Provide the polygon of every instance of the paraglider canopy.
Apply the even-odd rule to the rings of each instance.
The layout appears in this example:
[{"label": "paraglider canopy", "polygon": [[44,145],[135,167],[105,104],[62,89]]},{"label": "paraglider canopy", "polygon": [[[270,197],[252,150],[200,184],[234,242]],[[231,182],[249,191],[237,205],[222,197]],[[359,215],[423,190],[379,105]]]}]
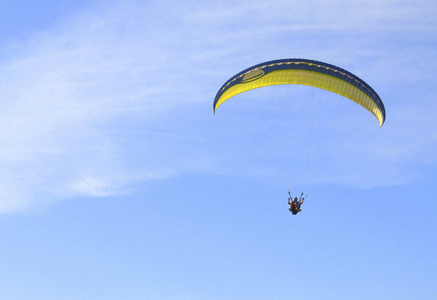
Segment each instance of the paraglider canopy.
[{"label": "paraglider canopy", "polygon": [[290,84],[296,84],[307,85],[319,88],[333,92],[343,96],[357,103],[366,109],[374,115],[382,126],[385,121],[386,114],[384,106],[381,100],[375,91],[365,82],[352,73],[338,67],[325,63],[317,61],[305,59],[283,59],[266,62],[256,65],[242,71],[225,82],[216,95],[213,106],[214,112],[223,102],[236,95],[253,89],[271,85]]}]

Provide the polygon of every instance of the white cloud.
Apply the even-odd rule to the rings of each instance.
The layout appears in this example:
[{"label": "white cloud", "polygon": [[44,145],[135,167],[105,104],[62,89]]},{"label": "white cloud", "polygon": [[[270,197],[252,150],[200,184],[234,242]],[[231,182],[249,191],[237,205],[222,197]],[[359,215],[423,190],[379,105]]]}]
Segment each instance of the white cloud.
[{"label": "white cloud", "polygon": [[[120,29],[127,17],[126,11],[117,16],[111,12],[98,16],[86,16],[59,30],[39,34],[22,47],[28,49],[20,53],[11,61],[4,61],[1,65],[2,70],[0,92],[2,96],[0,160],[0,171],[10,184],[4,185],[3,195],[0,199],[4,212],[37,201],[48,201],[39,197],[48,198],[78,194],[94,196],[103,196],[118,192],[121,177],[127,176],[123,167],[123,157],[119,156],[116,138],[120,133],[116,119],[134,115],[138,109],[146,116],[153,113],[153,91],[141,86],[153,80],[152,75],[157,67],[155,60],[157,50],[154,41],[141,40],[141,46],[135,46],[137,30],[125,36]],[[86,176],[79,180],[83,169],[87,169]],[[153,89],[161,90],[156,84]]]},{"label": "white cloud", "polygon": [[[277,1],[273,3],[248,1],[224,6],[221,1],[200,3],[189,7],[177,1],[148,3],[126,2],[100,12],[80,15],[49,31],[35,34],[30,40],[22,42],[16,55],[0,62],[0,89],[2,108],[0,115],[0,169],[2,180],[0,188],[0,212],[19,210],[43,202],[76,195],[98,197],[124,193],[130,184],[140,181],[166,178],[182,172],[228,172],[240,164],[231,151],[218,149],[221,136],[217,130],[235,130],[223,127],[212,115],[212,98],[223,81],[241,69],[263,60],[296,56],[314,58],[353,65],[364,76],[372,73],[372,83],[387,82],[380,73],[355,63],[359,59],[393,65],[400,69],[400,56],[388,57],[395,46],[389,43],[379,52],[372,46],[384,40],[384,35],[374,34],[383,28],[402,30],[407,12],[417,17],[409,19],[410,29],[436,28],[430,10],[420,10],[417,5],[400,5],[395,1],[360,1],[355,5],[337,1],[294,2]],[[406,157],[413,157],[422,149],[418,147],[399,147],[399,157],[391,156],[391,165]],[[266,169],[256,163],[246,169],[262,175]],[[394,101],[388,99],[388,118],[394,118]],[[324,42],[326,34],[338,37],[342,42]],[[351,40],[357,31],[369,34]],[[422,49],[432,58],[426,44]],[[410,56],[409,67],[417,61]],[[416,145],[435,145],[425,143],[426,138]],[[410,72],[410,79],[419,77]],[[401,53],[408,53],[408,45]],[[412,139],[416,133],[408,132]],[[361,43],[358,51],[355,43]]]}]

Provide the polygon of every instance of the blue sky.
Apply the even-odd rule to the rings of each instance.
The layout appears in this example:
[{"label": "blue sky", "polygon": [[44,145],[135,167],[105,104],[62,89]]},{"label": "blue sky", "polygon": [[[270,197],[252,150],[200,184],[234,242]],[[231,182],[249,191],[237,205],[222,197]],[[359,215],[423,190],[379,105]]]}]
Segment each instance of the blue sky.
[{"label": "blue sky", "polygon": [[[267,1],[94,1],[3,1],[0,5],[0,102],[0,229],[0,287],[3,299],[418,299],[432,299],[437,295],[436,278],[437,148],[436,88],[437,74],[437,4],[432,0],[406,1],[284,1]],[[279,58],[307,58],[327,62],[349,70],[370,84],[378,93],[386,107],[387,121],[380,129],[376,118],[335,94],[305,87],[272,87],[249,92],[227,101],[213,114],[212,105],[216,92],[229,77],[257,63]],[[287,206],[287,190],[299,195],[303,188],[308,196],[301,213],[292,217]]]}]

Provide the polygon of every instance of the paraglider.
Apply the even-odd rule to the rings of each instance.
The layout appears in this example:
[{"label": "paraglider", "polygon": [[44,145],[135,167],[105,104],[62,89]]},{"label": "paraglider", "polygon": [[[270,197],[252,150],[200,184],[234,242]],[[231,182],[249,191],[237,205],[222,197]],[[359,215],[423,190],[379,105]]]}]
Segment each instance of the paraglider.
[{"label": "paraglider", "polygon": [[291,211],[293,215],[295,215],[299,212],[301,211],[301,205],[302,205],[304,201],[303,192],[301,195],[299,201],[297,197],[293,198],[289,190],[288,192],[289,194],[288,203],[290,206],[289,210]]},{"label": "paraglider", "polygon": [[386,115],[384,106],[381,100],[377,94],[369,85],[359,78],[351,73],[338,67],[325,63],[317,61],[305,59],[283,59],[266,62],[256,65],[246,69],[237,74],[224,83],[216,95],[213,105],[214,114],[219,106],[225,101],[234,96],[253,89],[272,85],[293,84],[307,85],[327,90],[341,95],[357,103],[366,109],[374,115],[382,126],[385,120]]},{"label": "paraglider", "polygon": [[[355,75],[350,72],[336,66],[319,61],[304,59],[280,59],[261,63],[246,69],[235,75],[225,82],[216,94],[213,104],[214,115],[219,106],[229,99],[241,93],[258,88],[275,85],[294,84],[311,86],[326,90],[343,96],[357,103],[375,116],[381,128],[384,123],[386,118],[385,106],[378,95],[371,86]],[[298,213],[303,202],[303,197],[299,200],[292,198],[290,193],[289,203],[290,209],[294,215]]]}]

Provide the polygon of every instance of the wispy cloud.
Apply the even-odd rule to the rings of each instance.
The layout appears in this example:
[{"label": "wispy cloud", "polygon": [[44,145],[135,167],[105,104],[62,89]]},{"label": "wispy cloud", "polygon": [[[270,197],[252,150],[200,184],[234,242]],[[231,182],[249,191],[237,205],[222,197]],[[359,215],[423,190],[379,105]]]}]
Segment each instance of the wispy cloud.
[{"label": "wispy cloud", "polygon": [[[3,210],[12,209],[36,201],[46,201],[53,197],[77,195],[103,196],[119,192],[129,176],[123,166],[123,159],[120,155],[117,138],[121,133],[117,121],[130,116],[149,115],[154,113],[155,94],[163,92],[159,81],[154,79],[153,74],[157,67],[156,57],[165,57],[165,52],[159,55],[154,40],[148,41],[143,33],[139,36],[144,39],[136,40],[142,28],[133,31],[129,26],[127,10],[119,14],[109,11],[99,16],[84,16],[60,29],[39,34],[23,44],[24,50],[12,60],[2,62],[2,78],[0,87],[2,96],[0,166],[4,185],[1,200]],[[124,34],[123,27],[128,33]]]},{"label": "wispy cloud", "polygon": [[[380,31],[384,27],[392,31],[401,29],[407,14],[413,14],[409,29],[435,28],[435,23],[426,10],[399,4],[395,1],[362,1],[344,8],[342,2],[315,1],[310,3],[282,1],[272,3],[245,1],[231,6],[212,1],[188,8],[176,1],[141,4],[133,1],[117,5],[98,13],[82,14],[49,31],[37,33],[20,45],[18,53],[1,62],[0,89],[2,108],[0,115],[0,169],[1,173],[0,198],[0,212],[15,211],[43,202],[75,196],[100,197],[128,192],[129,183],[165,178],[184,172],[233,172],[241,163],[231,150],[218,149],[220,141],[229,141],[229,137],[222,136],[217,130],[234,131],[212,119],[212,98],[223,81],[243,68],[264,60],[286,57],[308,57],[351,66],[382,89],[388,80],[380,71],[381,65],[392,65],[399,69],[404,58],[390,54],[395,47]],[[406,157],[415,157],[424,148],[400,147],[398,139],[379,142],[387,149],[394,145],[406,153],[390,156],[390,164],[383,165],[388,169]],[[389,120],[396,128],[387,127],[396,137],[404,125],[391,120],[402,116],[402,108],[395,109],[395,100],[389,99],[390,91],[383,91],[387,100]],[[254,163],[246,168],[256,175],[270,172],[265,166]],[[360,58],[377,68],[368,68],[353,62]],[[436,140],[426,138],[417,142],[433,146]],[[326,35],[340,39],[342,43],[326,41]],[[364,33],[361,38],[349,39],[358,33],[371,32],[371,38]],[[385,50],[377,51],[373,46],[385,42]],[[430,126],[435,126],[433,119],[420,118]],[[414,132],[407,132],[409,138],[418,138]],[[410,57],[410,66],[420,60]],[[400,169],[395,176],[402,176],[406,170]],[[412,48],[405,43],[403,53]],[[433,57],[425,44],[424,52]],[[429,161],[435,162],[435,158],[428,153]],[[376,157],[384,157],[382,153],[372,153]],[[261,156],[261,152],[253,152],[254,157]],[[425,13],[420,23],[418,15]],[[410,72],[411,79],[418,76]]]},{"label": "wispy cloud", "polygon": [[37,33],[30,39],[22,43],[20,51],[10,59],[1,62],[1,75],[0,92],[2,96],[0,166],[3,181],[0,191],[0,210],[4,212],[24,209],[35,204],[73,196],[86,196],[97,197],[125,193],[129,184],[144,180],[162,179],[179,172],[194,170],[206,167],[200,165],[203,157],[191,149],[186,140],[197,141],[197,137],[178,134],[186,127],[185,117],[175,118],[175,113],[185,105],[206,97],[194,90],[206,91],[199,82],[202,71],[197,71],[200,57],[193,54],[201,50],[190,42],[192,23],[180,23],[182,19],[172,20],[177,11],[172,12],[166,5],[151,4],[147,6],[133,2],[126,3],[95,14],[83,14],[50,31]]}]

